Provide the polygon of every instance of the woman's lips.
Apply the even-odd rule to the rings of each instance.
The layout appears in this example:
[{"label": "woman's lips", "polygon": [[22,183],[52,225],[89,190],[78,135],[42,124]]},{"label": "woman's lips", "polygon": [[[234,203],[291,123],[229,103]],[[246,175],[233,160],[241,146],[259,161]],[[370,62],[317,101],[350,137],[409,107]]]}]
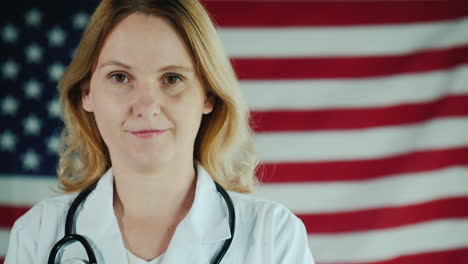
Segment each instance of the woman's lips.
[{"label": "woman's lips", "polygon": [[159,135],[166,131],[167,130],[142,130],[140,131],[131,131],[132,134],[140,138],[151,138],[151,137]]}]

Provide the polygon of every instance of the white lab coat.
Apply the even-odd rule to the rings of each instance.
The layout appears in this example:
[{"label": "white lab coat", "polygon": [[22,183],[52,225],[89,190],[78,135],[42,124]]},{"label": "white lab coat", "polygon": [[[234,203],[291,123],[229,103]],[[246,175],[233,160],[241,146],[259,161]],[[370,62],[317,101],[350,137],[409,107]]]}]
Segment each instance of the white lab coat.
[{"label": "white lab coat", "polygon": [[[278,203],[235,192],[229,192],[235,206],[236,218],[236,229],[232,244],[221,263],[244,264],[273,264],[277,263],[290,264],[314,264],[308,245],[306,231],[302,222],[286,208]],[[201,165],[197,165],[198,174],[194,202],[189,212],[177,227],[162,260],[163,264],[198,263],[210,263],[211,259],[221,247],[224,240],[231,237],[227,209],[224,199],[217,191],[213,180]],[[36,205],[16,221],[12,229],[9,246],[4,264],[47,263],[49,253],[54,244],[63,237],[67,211],[76,194],[69,194],[45,200]],[[96,188],[84,202],[75,219],[76,232],[84,236],[92,243],[98,263],[119,264],[127,264],[128,260],[119,227],[113,209],[113,176],[111,168],[101,177]],[[78,243],[74,243],[64,248],[61,263],[81,263],[72,260],[82,259],[87,261],[87,256],[83,247]]]}]

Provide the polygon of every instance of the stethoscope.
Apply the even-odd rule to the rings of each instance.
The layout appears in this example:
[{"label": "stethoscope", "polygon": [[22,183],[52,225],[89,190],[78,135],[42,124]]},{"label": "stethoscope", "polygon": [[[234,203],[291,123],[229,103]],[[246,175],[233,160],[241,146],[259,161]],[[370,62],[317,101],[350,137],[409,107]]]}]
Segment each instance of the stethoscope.
[{"label": "stethoscope", "polygon": [[[48,264],[55,264],[56,258],[59,252],[66,246],[75,242],[79,242],[84,248],[87,254],[89,264],[97,264],[96,256],[89,242],[82,236],[76,233],[72,233],[72,229],[75,215],[78,207],[95,188],[97,184],[97,181],[83,190],[78,195],[73,201],[67,213],[65,228],[65,236],[54,245],[49,255]],[[222,186],[215,182],[216,187],[218,191],[222,196],[227,206],[229,214],[229,222],[231,234],[231,237],[225,241],[217,255],[212,259],[211,263],[215,264],[219,264],[230,247],[235,231],[235,215],[234,206],[230,196]]]}]

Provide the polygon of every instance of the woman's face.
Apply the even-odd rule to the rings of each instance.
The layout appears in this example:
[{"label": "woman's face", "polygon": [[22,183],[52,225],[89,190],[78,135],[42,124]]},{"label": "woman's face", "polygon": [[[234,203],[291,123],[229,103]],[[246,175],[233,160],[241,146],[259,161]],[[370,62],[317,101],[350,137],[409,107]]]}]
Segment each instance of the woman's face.
[{"label": "woman's face", "polygon": [[212,100],[208,99],[194,68],[191,55],[183,40],[171,23],[163,18],[134,13],[121,21],[108,36],[99,55],[97,64],[89,82],[84,85],[82,100],[84,109],[94,113],[99,130],[110,152],[112,163],[124,163],[128,166],[143,168],[150,168],[169,162],[176,164],[186,159],[192,160],[194,141],[200,125],[202,114],[210,113],[213,107]]}]

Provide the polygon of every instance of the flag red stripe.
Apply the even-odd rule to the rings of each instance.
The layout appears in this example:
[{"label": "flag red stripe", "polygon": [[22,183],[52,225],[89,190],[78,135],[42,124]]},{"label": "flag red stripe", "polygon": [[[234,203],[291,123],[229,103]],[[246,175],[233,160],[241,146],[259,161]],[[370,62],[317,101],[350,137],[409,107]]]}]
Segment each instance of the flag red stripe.
[{"label": "flag red stripe", "polygon": [[468,46],[464,45],[456,47],[444,49],[435,49],[401,55],[361,56],[333,57],[291,58],[233,58],[232,61],[240,80],[277,79],[299,79],[322,78],[360,78],[392,75],[396,74],[424,72],[451,68],[455,66],[468,63]]},{"label": "flag red stripe", "polygon": [[435,150],[419,151],[385,158],[364,160],[316,162],[274,163],[263,163],[260,167],[257,173],[258,178],[265,183],[282,183],[307,182],[357,181],[362,180],[371,179],[404,173],[414,173],[439,169],[455,166],[464,166],[468,165],[468,145],[463,147]]},{"label": "flag red stripe", "polygon": [[391,259],[379,261],[369,262],[317,262],[317,264],[449,264],[463,264],[468,263],[468,248],[458,248],[460,249],[455,249],[440,251],[435,251],[423,253],[400,256]]},{"label": "flag red stripe", "polygon": [[450,1],[449,4],[443,1],[394,1],[388,2],[374,1],[276,1],[263,2],[259,1],[203,1],[206,8],[213,17],[218,25],[222,27],[280,27],[303,26],[328,26],[382,24],[393,24],[426,22],[453,19],[468,15],[468,5],[463,1]]},{"label": "flag red stripe", "polygon": [[265,111],[256,111],[252,112],[252,126],[256,132],[306,131],[327,130],[357,129],[397,125],[403,125],[421,122],[429,120],[433,118],[442,117],[468,116],[468,95],[452,95],[431,102],[404,104],[394,106],[382,107],[356,108],[321,110],[287,110]]},{"label": "flag red stripe", "polygon": [[30,207],[19,206],[0,204],[0,215],[3,217],[0,217],[0,228],[11,228],[16,220],[30,209]]},{"label": "flag red stripe", "polygon": [[437,219],[458,218],[468,217],[468,196],[462,197],[442,199],[423,203],[394,207],[383,207],[374,209],[360,210],[345,212],[328,213],[324,212],[316,214],[298,214],[297,216],[302,220],[306,227],[308,233],[314,234],[337,233],[363,231],[398,227]]}]

